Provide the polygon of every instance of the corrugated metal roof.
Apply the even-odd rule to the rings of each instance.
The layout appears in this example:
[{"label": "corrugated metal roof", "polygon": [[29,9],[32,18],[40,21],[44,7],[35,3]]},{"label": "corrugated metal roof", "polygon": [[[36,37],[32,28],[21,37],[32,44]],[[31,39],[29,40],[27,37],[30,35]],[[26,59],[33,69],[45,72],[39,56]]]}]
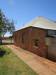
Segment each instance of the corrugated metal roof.
[{"label": "corrugated metal roof", "polygon": [[39,17],[37,18],[25,25],[25,27],[23,27],[23,28],[31,26],[40,28],[47,29],[56,30],[56,23],[54,21],[47,19],[43,17]]}]

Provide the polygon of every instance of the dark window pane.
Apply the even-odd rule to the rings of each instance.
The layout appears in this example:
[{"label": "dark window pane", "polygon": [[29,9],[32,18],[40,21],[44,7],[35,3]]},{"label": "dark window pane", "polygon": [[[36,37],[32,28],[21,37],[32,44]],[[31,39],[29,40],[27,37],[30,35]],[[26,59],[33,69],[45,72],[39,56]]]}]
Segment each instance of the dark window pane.
[{"label": "dark window pane", "polygon": [[38,39],[35,39],[34,44],[35,42],[35,46],[38,46]]}]

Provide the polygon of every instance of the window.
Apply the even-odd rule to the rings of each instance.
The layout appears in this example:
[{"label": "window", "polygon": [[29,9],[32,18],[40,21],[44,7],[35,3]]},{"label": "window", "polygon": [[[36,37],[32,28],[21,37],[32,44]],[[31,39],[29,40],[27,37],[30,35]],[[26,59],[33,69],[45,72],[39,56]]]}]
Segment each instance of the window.
[{"label": "window", "polygon": [[38,39],[35,39],[34,43],[36,43],[34,45],[38,47]]},{"label": "window", "polygon": [[56,37],[56,31],[54,30],[48,30],[47,33],[47,35],[45,36],[50,37]]}]

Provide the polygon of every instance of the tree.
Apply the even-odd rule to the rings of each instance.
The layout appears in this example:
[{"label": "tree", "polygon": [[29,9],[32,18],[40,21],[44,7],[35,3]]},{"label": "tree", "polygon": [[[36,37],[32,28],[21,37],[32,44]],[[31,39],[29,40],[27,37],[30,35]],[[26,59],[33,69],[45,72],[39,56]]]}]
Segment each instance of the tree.
[{"label": "tree", "polygon": [[8,19],[6,17],[2,11],[0,8],[0,37],[5,35],[6,32],[10,32],[12,35],[15,30],[14,21],[13,20],[11,21]]},{"label": "tree", "polygon": [[15,30],[14,23],[13,19],[9,24],[8,30],[12,35]]}]

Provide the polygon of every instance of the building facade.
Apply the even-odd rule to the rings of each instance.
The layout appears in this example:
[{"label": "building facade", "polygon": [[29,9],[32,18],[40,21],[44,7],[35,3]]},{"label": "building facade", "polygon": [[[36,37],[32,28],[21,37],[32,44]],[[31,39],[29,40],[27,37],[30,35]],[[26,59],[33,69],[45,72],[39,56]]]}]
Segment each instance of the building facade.
[{"label": "building facade", "polygon": [[[54,58],[52,59],[56,61],[56,41],[55,43],[56,37],[56,30],[54,29],[55,30],[51,29],[47,28],[49,29],[39,27],[29,26],[30,27],[26,27],[19,30],[15,32],[14,32],[13,36],[14,40],[14,43],[15,45],[20,47],[24,49],[32,52],[42,57],[48,58],[51,57],[51,59]],[[55,46],[54,47],[54,45],[55,45]],[[53,50],[50,50],[51,49]]]},{"label": "building facade", "polygon": [[28,27],[23,29],[22,29],[15,32],[14,35],[14,43],[15,45],[20,47],[26,50],[28,50],[38,55],[43,57],[47,57],[47,47],[45,43],[45,39],[44,41],[46,34],[46,30],[40,29],[41,28],[32,27]]}]

